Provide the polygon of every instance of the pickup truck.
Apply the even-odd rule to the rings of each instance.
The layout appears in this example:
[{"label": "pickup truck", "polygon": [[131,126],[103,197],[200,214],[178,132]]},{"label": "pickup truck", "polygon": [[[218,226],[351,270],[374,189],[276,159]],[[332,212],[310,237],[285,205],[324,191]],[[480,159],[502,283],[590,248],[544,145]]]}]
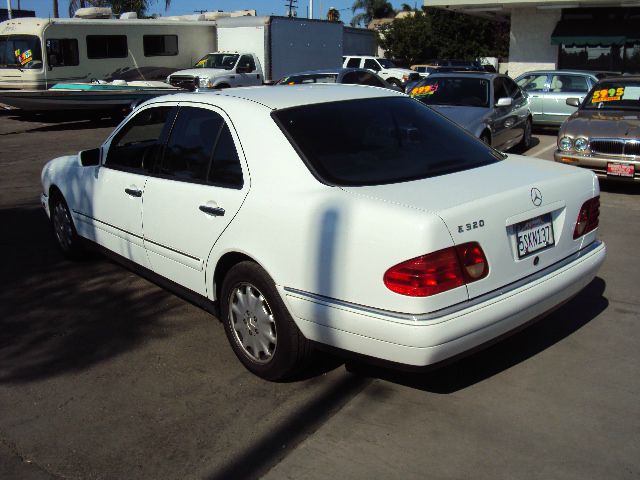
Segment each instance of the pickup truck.
[{"label": "pickup truck", "polygon": [[393,62],[387,59],[373,56],[343,56],[343,68],[362,68],[367,69],[380,76],[389,83],[402,89],[406,83],[410,78],[411,74],[416,74],[411,70],[397,67]]},{"label": "pickup truck", "polygon": [[254,53],[238,52],[213,52],[206,55],[202,58],[190,69],[175,72],[168,76],[166,82],[174,86],[194,90],[200,88],[223,88],[262,85],[264,80],[262,68],[258,58]]}]

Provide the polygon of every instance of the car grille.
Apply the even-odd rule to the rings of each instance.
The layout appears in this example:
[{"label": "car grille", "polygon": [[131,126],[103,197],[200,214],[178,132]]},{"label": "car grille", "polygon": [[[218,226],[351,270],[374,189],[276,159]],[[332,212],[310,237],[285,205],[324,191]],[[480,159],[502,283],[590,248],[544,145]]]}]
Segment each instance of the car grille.
[{"label": "car grille", "polygon": [[640,141],[633,139],[592,139],[590,142],[590,149],[592,153],[597,154],[613,155],[636,156],[640,156]]},{"label": "car grille", "polygon": [[197,88],[197,81],[198,83],[197,77],[189,76],[171,75],[169,80],[172,86],[178,87],[186,89],[193,91]]}]

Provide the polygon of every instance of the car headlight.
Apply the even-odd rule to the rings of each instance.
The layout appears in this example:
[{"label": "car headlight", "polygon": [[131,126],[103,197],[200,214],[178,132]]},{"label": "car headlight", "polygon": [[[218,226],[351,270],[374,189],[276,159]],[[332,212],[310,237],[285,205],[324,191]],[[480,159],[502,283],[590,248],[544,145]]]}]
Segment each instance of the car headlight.
[{"label": "car headlight", "polygon": [[573,146],[573,140],[569,137],[564,136],[560,139],[558,143],[560,150],[567,151],[572,150]]},{"label": "car headlight", "polygon": [[583,137],[580,137],[576,139],[574,143],[574,147],[576,151],[583,152],[587,150],[589,145],[589,140]]},{"label": "car headlight", "polygon": [[200,77],[198,83],[200,88],[204,88],[208,87],[209,83],[209,77]]}]

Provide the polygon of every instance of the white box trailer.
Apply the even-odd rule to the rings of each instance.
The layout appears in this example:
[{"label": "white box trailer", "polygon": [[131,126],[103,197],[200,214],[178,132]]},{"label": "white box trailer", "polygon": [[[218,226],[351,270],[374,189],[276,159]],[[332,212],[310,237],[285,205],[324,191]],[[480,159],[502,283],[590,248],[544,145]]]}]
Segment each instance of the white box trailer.
[{"label": "white box trailer", "polygon": [[308,70],[341,67],[343,51],[343,23],[308,19],[270,16],[254,17],[217,18],[217,50],[229,52],[238,51],[254,52],[262,65],[265,83],[276,81],[288,74]]}]

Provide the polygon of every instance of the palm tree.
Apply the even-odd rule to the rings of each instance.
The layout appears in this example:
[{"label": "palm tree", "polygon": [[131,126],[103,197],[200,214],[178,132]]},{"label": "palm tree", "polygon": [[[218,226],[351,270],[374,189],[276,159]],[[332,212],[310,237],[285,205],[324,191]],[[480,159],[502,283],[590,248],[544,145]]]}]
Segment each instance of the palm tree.
[{"label": "palm tree", "polygon": [[369,24],[372,19],[381,18],[388,18],[393,16],[395,12],[390,2],[383,0],[355,0],[352,6],[352,12],[354,13],[358,10],[363,10],[365,11],[353,16],[350,25],[355,26],[362,23],[366,26]]}]

